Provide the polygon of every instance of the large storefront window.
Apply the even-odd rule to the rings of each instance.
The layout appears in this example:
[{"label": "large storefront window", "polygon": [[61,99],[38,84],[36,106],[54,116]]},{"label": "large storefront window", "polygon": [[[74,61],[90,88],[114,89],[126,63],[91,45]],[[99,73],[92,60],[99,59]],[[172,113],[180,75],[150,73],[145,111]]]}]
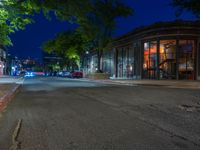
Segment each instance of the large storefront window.
[{"label": "large storefront window", "polygon": [[133,64],[134,62],[133,67],[133,78],[136,79],[140,78],[141,76],[141,72],[140,72],[142,68],[141,69],[141,64],[143,64],[143,62],[141,62],[141,57],[140,59],[141,56],[140,51],[141,53],[141,48],[139,47],[140,43],[135,43],[134,46],[134,52],[133,56],[134,54],[133,60]]},{"label": "large storefront window", "polygon": [[118,69],[116,70],[118,70],[117,74],[119,78],[122,78],[123,76],[123,49],[118,49],[118,59],[117,57],[118,61],[118,65],[117,63],[118,67],[117,65]]},{"label": "large storefront window", "polygon": [[192,40],[180,40],[179,43],[179,65],[178,69],[179,75],[179,79],[195,80],[194,79],[195,72],[194,67],[194,41]]},{"label": "large storefront window", "polygon": [[159,65],[160,79],[176,79],[176,40],[161,40],[160,43],[160,47],[159,54],[160,56],[159,61]]},{"label": "large storefront window", "polygon": [[113,65],[114,60],[114,56],[112,51],[107,51],[109,52],[105,52],[103,56],[103,63],[102,61],[103,65],[103,71],[110,74],[112,77],[113,73],[113,72],[114,63]]},{"label": "large storefront window", "polygon": [[156,79],[157,75],[156,73],[157,65],[157,42],[155,41],[150,41],[152,42],[148,42],[144,43],[144,60],[143,64],[144,78],[152,79]]},{"label": "large storefront window", "polygon": [[90,68],[91,68],[90,72],[96,72],[98,68],[98,59],[97,55],[93,55],[91,61],[91,62],[90,66],[91,64]]},{"label": "large storefront window", "polygon": [[[183,79],[190,80],[194,80],[195,78],[195,71],[194,67],[195,57],[194,41],[192,40],[179,40],[178,43],[178,48],[177,45],[176,40],[160,40],[159,50],[158,51],[159,53],[157,54],[157,42],[153,41],[144,43],[144,53],[143,72],[144,78],[153,79],[159,79],[157,78],[164,79],[176,79],[178,76],[178,79],[182,80]],[[159,57],[159,62],[158,59],[158,55]]]},{"label": "large storefront window", "polygon": [[121,77],[126,78],[127,78],[128,66],[128,49],[126,48],[124,49],[123,50],[123,76]]},{"label": "large storefront window", "polygon": [[134,77],[135,69],[134,53],[134,49],[132,48],[130,49],[129,50],[129,54],[128,65],[129,63],[128,68],[128,78],[133,78]]},{"label": "large storefront window", "polygon": [[127,48],[122,49],[118,49],[118,67],[117,65],[118,69],[117,67],[118,73],[117,71],[118,78],[133,78],[134,60],[134,56],[133,56],[134,54],[133,49],[127,47]]}]

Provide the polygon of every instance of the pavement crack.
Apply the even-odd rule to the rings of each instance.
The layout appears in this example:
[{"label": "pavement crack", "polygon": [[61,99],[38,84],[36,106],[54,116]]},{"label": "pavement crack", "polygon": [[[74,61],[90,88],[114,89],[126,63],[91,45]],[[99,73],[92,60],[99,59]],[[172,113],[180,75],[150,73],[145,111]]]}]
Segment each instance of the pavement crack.
[{"label": "pavement crack", "polygon": [[19,119],[16,126],[14,131],[12,135],[12,146],[8,149],[11,150],[18,150],[20,147],[20,143],[17,139],[21,128],[22,123],[22,119]]}]

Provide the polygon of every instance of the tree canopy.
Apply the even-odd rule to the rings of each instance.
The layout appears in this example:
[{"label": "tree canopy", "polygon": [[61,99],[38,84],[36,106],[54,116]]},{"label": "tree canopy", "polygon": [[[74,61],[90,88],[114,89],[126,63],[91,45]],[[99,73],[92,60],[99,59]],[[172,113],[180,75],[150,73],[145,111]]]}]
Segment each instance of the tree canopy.
[{"label": "tree canopy", "polygon": [[58,34],[57,34],[55,38],[48,41],[42,44],[44,45],[42,47],[46,52],[51,53],[55,53],[61,57],[68,57],[69,59],[74,56],[70,55],[72,52],[73,51],[79,53],[79,54],[83,52],[85,47],[86,42],[87,44],[87,39],[84,39],[82,35],[78,32],[75,30],[67,30],[69,31],[62,32]]},{"label": "tree canopy", "polygon": [[116,19],[119,17],[126,17],[132,14],[133,10],[128,6],[124,5],[121,0],[95,0],[91,5],[92,11],[88,13],[83,17],[78,20],[79,25],[80,23],[79,31],[89,39],[90,39],[92,44],[98,55],[98,71],[100,71],[100,60],[102,56],[103,52],[103,51],[111,40],[112,40],[112,36],[114,31],[116,27]]},{"label": "tree canopy", "polygon": [[[49,8],[46,10],[54,10],[54,11],[58,18],[62,19],[63,20],[68,20],[74,22],[76,22],[79,26],[77,30],[81,35],[83,39],[87,39],[88,44],[89,46],[94,48],[92,49],[98,53],[98,70],[100,70],[100,60],[102,56],[103,51],[110,41],[111,41],[113,33],[116,27],[116,18],[119,17],[126,17],[130,15],[134,11],[130,7],[123,4],[121,0],[95,0],[91,1],[87,0],[84,0],[80,1],[74,1],[71,3],[66,4],[62,4],[62,8],[60,8],[58,3],[58,6]],[[46,43],[47,44],[53,44],[53,40]],[[60,53],[59,48],[56,49],[56,50],[58,54]],[[67,43],[67,39],[66,41],[62,41]],[[75,43],[71,43],[72,45]],[[70,14],[73,13],[73,15]],[[84,5],[81,4],[83,3]],[[67,34],[70,35],[72,34]],[[58,38],[60,37],[55,37]]]},{"label": "tree canopy", "polygon": [[72,31],[70,30],[68,31],[62,32],[57,35],[56,36],[55,38],[45,42],[42,47],[47,53],[54,53],[58,55],[58,56],[63,58],[71,62],[76,62],[77,65],[80,60],[80,55],[84,53],[85,53],[85,48],[87,44],[88,40],[85,38],[76,30]]},{"label": "tree canopy", "polygon": [[192,12],[196,17],[200,18],[200,1],[198,0],[173,0],[172,4],[173,6],[178,8],[178,14],[179,16],[182,12],[184,10]]},{"label": "tree canopy", "polygon": [[20,0],[1,0],[0,3],[0,44],[3,45],[10,45],[12,44],[10,38],[9,39],[9,34],[19,30],[22,30],[26,28],[24,27],[28,24],[32,23],[33,21],[30,16],[34,15],[35,12],[39,11],[39,7],[34,3],[30,0],[21,2]]},{"label": "tree canopy", "polygon": [[100,60],[103,50],[112,38],[113,31],[115,30],[117,17],[125,17],[130,15],[134,11],[130,7],[125,5],[121,0],[63,0],[0,0],[0,45],[11,45],[11,41],[8,35],[16,31],[24,29],[26,25],[33,22],[32,17],[34,14],[42,11],[47,18],[51,18],[51,12],[53,12],[58,19],[75,23],[80,26],[74,34],[68,32],[58,34],[56,38],[45,43],[44,49],[48,51],[53,48],[59,55],[62,54],[67,55],[67,53],[71,52],[79,54],[80,46],[75,43],[83,42],[83,39],[87,39],[97,52]]},{"label": "tree canopy", "polygon": [[[77,23],[84,28],[82,29],[86,29],[89,24],[97,22],[95,26],[90,28],[91,32],[95,28],[96,32],[97,27],[97,23],[100,23],[98,28],[104,24],[108,27],[112,28],[114,24],[114,20],[116,16],[122,16],[126,13],[130,12],[131,9],[121,3],[120,0],[74,0],[72,1],[60,0],[6,0],[0,0],[0,43],[3,45],[10,45],[11,41],[8,36],[9,34],[14,32],[18,30],[24,29],[26,25],[33,22],[32,17],[35,13],[43,11],[46,17],[50,17],[50,12],[52,12],[61,20]],[[108,30],[107,32],[106,34],[108,34]]]}]

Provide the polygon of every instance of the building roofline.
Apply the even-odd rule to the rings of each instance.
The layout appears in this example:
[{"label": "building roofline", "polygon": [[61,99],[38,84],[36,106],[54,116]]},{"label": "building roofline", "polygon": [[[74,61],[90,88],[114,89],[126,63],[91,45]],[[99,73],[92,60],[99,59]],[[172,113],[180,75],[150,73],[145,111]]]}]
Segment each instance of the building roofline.
[{"label": "building roofline", "polygon": [[179,20],[174,20],[176,21],[161,22],[157,22],[151,25],[146,26],[138,27],[127,33],[121,36],[114,38],[113,41],[116,41],[132,35],[138,35],[138,34],[154,30],[167,28],[171,27],[172,28],[179,28],[183,27],[181,28],[188,27],[198,27],[200,30],[200,21],[195,21]]}]

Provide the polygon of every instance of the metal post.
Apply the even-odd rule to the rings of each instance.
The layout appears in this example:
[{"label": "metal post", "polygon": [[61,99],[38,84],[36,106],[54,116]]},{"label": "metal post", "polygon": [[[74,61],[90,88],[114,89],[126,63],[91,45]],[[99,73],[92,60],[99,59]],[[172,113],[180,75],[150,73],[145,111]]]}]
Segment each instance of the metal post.
[{"label": "metal post", "polygon": [[160,60],[160,41],[158,38],[157,43],[157,70],[156,68],[157,72],[157,78],[159,81],[160,77],[160,68],[159,64]]},{"label": "metal post", "polygon": [[179,39],[177,39],[176,42],[176,80],[179,80]]}]

